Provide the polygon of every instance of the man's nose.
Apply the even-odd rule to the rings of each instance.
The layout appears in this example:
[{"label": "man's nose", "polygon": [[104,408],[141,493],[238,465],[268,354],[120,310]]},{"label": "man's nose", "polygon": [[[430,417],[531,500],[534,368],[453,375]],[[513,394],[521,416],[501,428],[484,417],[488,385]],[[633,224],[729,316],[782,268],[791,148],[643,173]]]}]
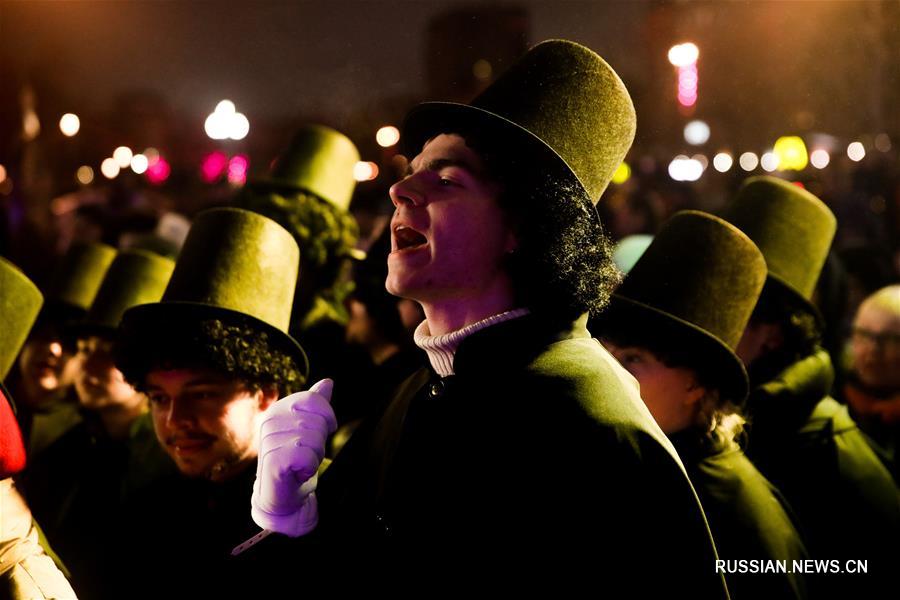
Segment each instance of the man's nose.
[{"label": "man's nose", "polygon": [[188,406],[183,402],[179,401],[177,398],[173,398],[169,403],[168,410],[166,417],[166,423],[170,426],[188,422],[192,420],[192,416]]},{"label": "man's nose", "polygon": [[401,205],[414,206],[422,206],[425,202],[425,195],[420,184],[415,176],[408,176],[391,186],[389,193],[392,202],[395,207],[400,207]]}]

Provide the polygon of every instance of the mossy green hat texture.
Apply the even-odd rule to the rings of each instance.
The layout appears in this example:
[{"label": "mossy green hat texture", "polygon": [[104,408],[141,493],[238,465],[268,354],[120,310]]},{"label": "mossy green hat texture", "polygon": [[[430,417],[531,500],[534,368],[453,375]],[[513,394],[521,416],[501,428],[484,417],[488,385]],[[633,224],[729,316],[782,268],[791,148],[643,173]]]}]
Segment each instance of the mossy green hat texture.
[{"label": "mossy green hat texture", "polygon": [[119,252],[109,268],[98,292],[83,322],[78,329],[83,335],[92,332],[113,333],[126,310],[137,305],[158,302],[162,297],[175,266],[175,261],[152,252],[136,249],[130,249]]},{"label": "mossy green hat texture", "polygon": [[51,277],[45,291],[45,296],[48,304],[63,304],[86,312],[93,302],[107,272],[117,253],[116,249],[107,245],[98,243],[74,244],[64,256]]},{"label": "mossy green hat texture", "polygon": [[237,317],[252,324],[278,341],[290,352],[304,377],[308,372],[308,361],[299,343],[287,333],[299,268],[299,248],[291,234],[275,221],[253,212],[235,208],[213,208],[197,214],[160,302],[135,306],[125,311],[122,321],[160,323],[163,327],[167,320],[192,319],[227,319]]},{"label": "mossy green hat texture", "polygon": [[356,183],[353,170],[360,157],[357,148],[347,136],[335,130],[319,125],[309,125],[296,132],[289,147],[276,161],[269,175],[251,184],[308,191],[344,211],[348,210]]},{"label": "mossy green hat texture", "polygon": [[765,282],[766,265],[761,253],[748,236],[722,219],[700,211],[680,211],[665,224],[612,297],[610,307],[602,318],[619,323],[627,331],[628,327],[646,327],[683,347],[695,349],[698,365],[717,366],[710,371],[721,373],[721,384],[730,399],[739,402],[745,399],[748,389],[748,380],[743,364],[734,353]]},{"label": "mossy green hat texture", "polygon": [[7,376],[39,313],[43,302],[43,296],[37,286],[15,265],[0,256],[0,340],[0,382]]},{"label": "mossy green hat texture", "polygon": [[585,190],[592,203],[596,204],[630,147],[635,135],[636,117],[632,101],[624,84],[612,68],[592,50],[574,42],[563,40],[548,40],[533,47],[469,105],[444,102],[428,102],[413,108],[408,114],[403,125],[404,145],[410,156],[418,155],[425,141],[442,132],[452,132],[459,125],[487,130],[493,139],[502,140],[511,153],[511,160],[520,160],[531,169],[547,170],[576,183]]},{"label": "mossy green hat texture", "polygon": [[785,288],[818,316],[818,312],[812,304],[811,299],[835,234],[837,225],[836,218],[828,207],[811,192],[776,177],[761,176],[747,179],[725,211],[723,217],[740,229],[756,243],[766,260],[769,278]]}]

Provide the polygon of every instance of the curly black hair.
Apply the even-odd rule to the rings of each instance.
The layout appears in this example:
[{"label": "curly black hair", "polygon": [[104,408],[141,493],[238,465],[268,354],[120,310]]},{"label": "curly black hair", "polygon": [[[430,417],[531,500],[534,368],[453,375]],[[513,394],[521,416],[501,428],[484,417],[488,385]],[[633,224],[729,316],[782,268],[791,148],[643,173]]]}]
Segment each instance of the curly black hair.
[{"label": "curly black hair", "polygon": [[178,319],[167,321],[164,328],[155,323],[123,324],[118,332],[114,352],[116,365],[123,372],[125,379],[137,389],[142,389],[148,372],[155,370],[192,369],[207,369],[226,374],[244,382],[253,390],[276,386],[281,395],[287,395],[302,389],[306,381],[303,372],[289,352],[276,340],[258,327],[234,317],[229,319],[206,319],[200,320]]},{"label": "curly black hair", "polygon": [[[573,177],[565,178],[533,162],[486,132],[464,130],[457,131],[484,161],[486,176],[502,186],[498,202],[508,217],[517,235],[519,247],[510,255],[507,266],[520,303],[534,310],[571,320],[585,313],[599,314],[608,303],[612,291],[622,278],[612,259],[613,246],[586,191]],[[517,160],[510,160],[511,153]]]}]

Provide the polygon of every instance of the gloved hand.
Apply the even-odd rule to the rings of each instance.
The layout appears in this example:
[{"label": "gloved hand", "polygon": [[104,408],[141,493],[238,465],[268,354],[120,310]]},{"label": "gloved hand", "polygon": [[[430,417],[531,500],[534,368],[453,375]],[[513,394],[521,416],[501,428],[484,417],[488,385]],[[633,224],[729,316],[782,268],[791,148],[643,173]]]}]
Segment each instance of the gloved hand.
[{"label": "gloved hand", "polygon": [[333,382],[329,379],[323,379],[306,391],[293,394],[277,401],[264,412],[259,433],[259,454],[257,472],[251,502],[251,517],[261,528],[295,537],[303,535],[315,528],[318,518],[316,499],[317,470],[325,455],[325,446],[328,435],[337,429],[336,417],[330,405]]}]

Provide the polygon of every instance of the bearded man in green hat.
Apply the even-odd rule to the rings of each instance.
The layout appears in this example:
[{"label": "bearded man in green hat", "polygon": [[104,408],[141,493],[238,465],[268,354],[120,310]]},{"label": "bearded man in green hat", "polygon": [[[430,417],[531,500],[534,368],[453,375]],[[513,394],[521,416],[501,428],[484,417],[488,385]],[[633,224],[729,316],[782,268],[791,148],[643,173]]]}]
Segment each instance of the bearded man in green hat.
[{"label": "bearded man in green hat", "polygon": [[25,466],[25,447],[16,419],[12,397],[2,384],[37,317],[43,301],[41,292],[16,266],[0,257],[0,337],[4,341],[0,347],[0,597],[15,600],[42,600],[46,598],[76,598],[75,593],[51,556],[52,551],[43,549],[39,532],[27,503],[19,492],[13,479]]},{"label": "bearded man in green hat", "polygon": [[[229,551],[256,532],[248,513],[259,453],[258,421],[269,405],[304,386],[309,366],[304,351],[287,332],[299,263],[299,248],[289,232],[272,220],[253,212],[230,207],[201,212],[194,222],[161,301],[131,307],[123,316],[115,349],[116,363],[130,383],[148,395],[156,438],[177,465],[177,475],[141,491],[128,506],[128,530],[117,549],[114,591],[121,597],[235,597],[247,593],[264,595],[272,584],[277,592],[279,580],[270,573],[288,569],[289,556],[280,550],[280,540],[272,540],[239,557],[229,558]],[[147,569],[165,557],[165,578],[147,578]],[[324,455],[324,436],[314,444],[314,451]],[[321,418],[334,428],[333,413]],[[141,589],[134,589],[134,580],[142,581]],[[302,404],[296,404],[297,414],[303,414]]]},{"label": "bearded man in green hat", "polygon": [[[395,584],[423,580],[451,586],[474,584],[520,589],[537,582],[588,589],[622,589],[637,597],[726,597],[722,578],[715,573],[715,554],[703,513],[675,452],[642,403],[634,380],[590,335],[585,326],[589,312],[602,310],[618,277],[594,206],[631,144],[635,129],[634,108],[622,81],[598,55],[567,40],[539,43],[470,105],[428,103],[411,110],[404,125],[404,141],[415,156],[406,177],[393,186],[392,251],[388,259],[387,290],[422,304],[426,318],[414,335],[431,364],[403,382],[381,420],[357,432],[322,477],[319,488],[320,536],[341,562],[381,566],[381,580]],[[288,447],[270,447],[264,439],[261,448],[295,467],[293,473],[262,470],[262,485],[289,490],[290,475],[313,472],[316,465]],[[287,493],[269,512],[284,514],[303,505]],[[261,519],[256,522],[271,529],[278,524]]]},{"label": "bearded man in green hat", "polygon": [[746,452],[762,473],[780,489],[794,510],[812,559],[833,560],[843,569],[848,561],[867,560],[868,574],[807,575],[812,598],[875,598],[896,587],[895,566],[899,561],[900,501],[893,481],[846,410],[829,395],[835,375],[828,354],[819,345],[822,329],[821,316],[810,300],[836,229],[836,219],[824,203],[806,190],[774,177],[749,178],[725,211],[725,218],[747,234],[761,250],[767,263],[767,281],[736,351],[748,370],[751,387],[748,408],[751,424]]},{"label": "bearded man in green hat", "polygon": [[25,492],[37,519],[43,525],[48,537],[71,571],[73,584],[86,597],[99,597],[105,571],[100,558],[118,526],[117,515],[123,500],[123,493],[136,481],[146,481],[161,477],[172,469],[171,463],[156,445],[147,419],[141,419],[147,412],[147,398],[127,382],[114,364],[111,352],[117,326],[123,313],[130,307],[160,299],[174,267],[174,261],[143,250],[124,250],[118,253],[107,271],[84,319],[72,327],[69,335],[77,339],[79,367],[75,382],[80,408],[81,421],[56,440],[34,459],[24,474]]},{"label": "bearded man in green hat", "polygon": [[765,281],[767,265],[757,247],[739,230],[717,217],[696,211],[683,211],[668,221],[613,295],[610,307],[591,328],[622,365],[638,379],[643,400],[678,452],[703,505],[720,556],[717,569],[724,573],[732,599],[785,598],[807,598],[802,573],[743,573],[739,560],[785,561],[789,566],[808,557],[782,497],[743,454],[736,439],[744,422],[740,408],[747,397],[748,381],[743,365],[734,352]]}]

